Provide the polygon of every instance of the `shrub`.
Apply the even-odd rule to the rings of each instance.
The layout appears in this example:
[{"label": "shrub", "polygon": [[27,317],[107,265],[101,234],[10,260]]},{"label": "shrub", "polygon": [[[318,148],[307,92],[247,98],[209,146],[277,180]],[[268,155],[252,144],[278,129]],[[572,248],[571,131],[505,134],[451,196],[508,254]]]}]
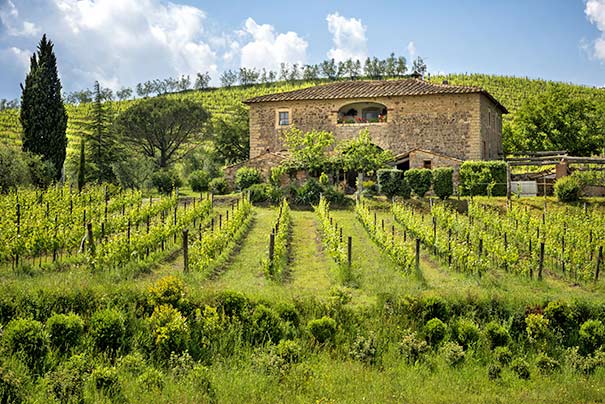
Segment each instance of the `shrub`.
[{"label": "shrub", "polygon": [[305,182],[298,190],[297,198],[296,199],[296,203],[302,205],[314,205],[319,202],[320,196],[323,192],[323,189],[319,182],[313,178],[308,178]]},{"label": "shrub", "polygon": [[431,170],[423,169],[411,169],[406,171],[405,172],[404,177],[414,193],[421,198],[428,192],[431,186],[432,178],[432,174]]},{"label": "shrub", "polygon": [[48,337],[44,331],[43,326],[39,321],[27,319],[17,319],[11,321],[4,330],[3,341],[8,351],[22,358],[24,362],[30,369],[41,370],[45,360],[48,350]]},{"label": "shrub", "polygon": [[196,389],[201,392],[208,397],[211,403],[215,402],[216,397],[216,393],[212,385],[210,375],[209,368],[199,364],[194,366],[192,370],[189,373],[187,378],[190,384]]},{"label": "shrub", "polygon": [[445,339],[447,331],[447,327],[445,323],[438,318],[433,318],[427,322],[424,328],[424,332],[428,343],[432,346],[437,346]]},{"label": "shrub", "polygon": [[90,326],[90,334],[94,347],[99,351],[114,354],[119,350],[122,345],[123,339],[125,335],[125,325],[124,320],[120,312],[112,309],[99,310],[92,315]]},{"label": "shrub", "polygon": [[16,148],[8,147],[4,144],[0,148],[0,193],[5,193],[14,188],[27,182],[29,178],[27,165],[24,160],[25,154]]},{"label": "shrub", "polygon": [[82,355],[74,355],[66,361],[61,364],[58,368],[51,372],[46,376],[48,393],[62,403],[80,403],[84,402],[84,383],[86,374],[90,373],[90,368],[86,357]]},{"label": "shrub", "polygon": [[456,366],[462,363],[465,358],[465,354],[464,350],[462,346],[454,342],[448,342],[444,344],[441,350],[445,360],[451,366]]},{"label": "shrub", "polygon": [[496,380],[501,378],[502,368],[499,364],[490,364],[488,367],[488,378],[491,380]]},{"label": "shrub", "polygon": [[67,315],[63,314],[56,314],[52,316],[47,320],[46,324],[49,334],[50,341],[53,346],[57,348],[60,352],[65,353],[70,348],[76,346],[79,342],[84,330],[84,321],[76,314],[71,314]]},{"label": "shrub", "polygon": [[504,346],[500,346],[495,348],[494,353],[494,357],[497,362],[503,366],[507,366],[511,363],[512,359],[512,353],[509,348],[510,347]]},{"label": "shrub", "polygon": [[550,373],[560,368],[560,363],[556,360],[541,352],[536,359],[536,365],[539,370],[544,373]]},{"label": "shrub", "polygon": [[186,349],[185,351],[179,354],[171,351],[168,361],[168,366],[173,373],[178,377],[181,377],[189,372],[194,368],[195,362],[189,353]]},{"label": "shrub", "polygon": [[564,302],[558,301],[550,301],[544,310],[544,315],[550,322],[553,326],[563,330],[569,327],[573,321],[570,307]]},{"label": "shrub", "polygon": [[378,356],[378,349],[377,344],[376,337],[372,332],[367,336],[358,335],[355,340],[354,340],[349,351],[349,355],[352,359],[360,361],[369,364],[375,364],[377,360]]},{"label": "shrub", "polygon": [[153,186],[157,188],[158,192],[165,194],[169,194],[176,188],[181,186],[182,182],[179,175],[175,172],[171,170],[162,170],[153,174],[152,178],[152,182]]},{"label": "shrub", "polygon": [[528,363],[523,359],[519,358],[517,358],[511,362],[511,370],[521,379],[522,379],[526,380],[530,378],[530,372]]},{"label": "shrub", "polygon": [[510,341],[510,337],[509,333],[506,328],[505,328],[496,322],[492,321],[486,325],[484,332],[488,343],[491,349],[501,346],[506,346]]},{"label": "shrub", "polygon": [[307,325],[307,328],[314,340],[320,344],[322,344],[333,341],[335,337],[336,333],[337,325],[335,320],[327,316],[323,316],[322,318],[309,321]]},{"label": "shrub", "polygon": [[454,337],[459,344],[466,348],[478,341],[480,337],[480,332],[479,328],[472,320],[464,318],[459,318],[454,325],[453,330]]},{"label": "shrub", "polygon": [[121,370],[129,373],[133,375],[140,375],[146,368],[146,364],[145,359],[142,354],[138,352],[134,352],[127,355],[123,356],[119,359],[118,364]]},{"label": "shrub", "polygon": [[164,376],[162,372],[154,368],[148,368],[139,376],[138,381],[141,384],[147,389],[150,390],[154,389],[158,390],[162,390],[164,386]]},{"label": "shrub", "polygon": [[581,181],[577,177],[571,176],[566,176],[557,180],[554,185],[554,192],[559,201],[564,202],[574,202],[579,200],[581,192],[583,187]]},{"label": "shrub", "polygon": [[423,356],[423,355],[429,351],[429,347],[426,341],[422,340],[417,337],[416,333],[408,332],[403,338],[399,346],[399,350],[409,364],[413,364],[420,360]]},{"label": "shrub", "polygon": [[239,292],[231,291],[226,290],[222,292],[217,299],[217,305],[219,309],[225,315],[229,317],[235,317],[244,318],[247,314],[249,304],[246,296]]},{"label": "shrub", "polygon": [[531,313],[526,316],[525,320],[526,324],[526,330],[529,341],[533,343],[540,342],[546,340],[550,336],[549,321],[544,315],[540,314]]},{"label": "shrub", "polygon": [[250,330],[252,343],[262,344],[268,342],[276,342],[280,340],[283,334],[283,330],[280,318],[275,311],[261,304],[255,308],[255,309],[252,315]]},{"label": "shrub", "polygon": [[463,195],[485,195],[502,196],[506,195],[506,185],[507,181],[506,170],[506,162],[502,161],[465,161],[460,167],[459,175],[461,191]]},{"label": "shrub", "polygon": [[197,170],[192,172],[189,176],[189,184],[191,188],[194,192],[203,192],[208,190],[210,180],[209,175],[206,171],[202,170]]},{"label": "shrub", "polygon": [[347,201],[345,193],[339,190],[333,186],[328,186],[324,188],[323,194],[326,199],[332,206],[337,205],[345,205]]},{"label": "shrub", "polygon": [[113,396],[118,395],[121,390],[117,370],[113,367],[106,367],[102,366],[95,369],[91,374],[91,378],[96,389],[108,395]]},{"label": "shrub", "polygon": [[235,184],[239,190],[244,190],[255,184],[259,184],[263,181],[260,173],[257,169],[248,167],[242,167],[236,171],[235,178]]},{"label": "shrub", "polygon": [[154,306],[165,305],[171,305],[178,308],[185,296],[184,285],[183,280],[173,275],[169,275],[159,279],[151,286],[148,289],[150,303]]},{"label": "shrub", "polygon": [[395,196],[400,196],[406,199],[410,198],[411,189],[405,177],[403,171],[396,169],[382,169],[377,171],[377,176],[380,192],[391,199]]},{"label": "shrub", "polygon": [[180,312],[171,306],[167,305],[160,305],[155,308],[149,320],[149,326],[158,358],[165,359],[173,352],[181,352],[186,346],[189,335],[189,330],[185,319]]},{"label": "shrub", "polygon": [[272,193],[274,188],[268,184],[254,184],[247,188],[247,190],[250,194],[250,202],[255,203],[264,202],[272,199]]},{"label": "shrub", "polygon": [[377,195],[378,191],[378,186],[375,181],[369,180],[367,180],[362,182],[363,191],[365,195],[372,196],[373,196]]},{"label": "shrub", "polygon": [[300,319],[299,312],[293,304],[289,303],[282,303],[277,306],[276,310],[280,318],[284,321],[290,324],[295,327],[298,327],[300,323]]},{"label": "shrub", "polygon": [[222,177],[218,177],[213,179],[209,182],[209,191],[217,195],[223,195],[228,193],[229,192],[229,188],[226,179]]},{"label": "shrub", "polygon": [[283,359],[287,363],[296,363],[300,362],[301,356],[301,348],[299,344],[294,341],[288,340],[283,340],[279,342],[276,348],[278,356]]},{"label": "shrub", "polygon": [[14,367],[10,366],[6,363],[3,363],[0,367],[0,403],[10,403],[19,404],[26,401],[24,393],[24,387],[27,377],[27,371],[21,363],[21,367]]},{"label": "shrub", "polygon": [[440,296],[430,295],[425,297],[421,300],[422,310],[422,318],[425,322],[433,318],[438,318],[445,321],[449,318],[449,308],[448,303],[445,299]]},{"label": "shrub", "polygon": [[319,177],[319,182],[323,187],[327,187],[329,184],[329,179],[328,175],[324,172],[323,171]]},{"label": "shrub", "polygon": [[580,344],[581,350],[585,353],[592,353],[597,349],[602,346],[605,341],[605,327],[601,321],[599,320],[590,319],[583,323],[579,330]]},{"label": "shrub", "polygon": [[433,191],[437,197],[443,200],[448,199],[453,193],[453,168],[435,168],[432,173],[433,179]]}]

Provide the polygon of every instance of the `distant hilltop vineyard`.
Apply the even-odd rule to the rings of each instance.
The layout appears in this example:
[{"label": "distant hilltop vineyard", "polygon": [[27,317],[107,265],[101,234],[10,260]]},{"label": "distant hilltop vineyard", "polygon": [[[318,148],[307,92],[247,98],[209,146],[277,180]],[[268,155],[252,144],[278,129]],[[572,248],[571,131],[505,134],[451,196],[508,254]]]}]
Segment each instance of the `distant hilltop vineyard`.
[{"label": "distant hilltop vineyard", "polygon": [[[557,87],[574,94],[585,95],[600,99],[605,103],[605,89],[588,87],[566,83],[554,82],[544,80],[480,74],[454,74],[442,76],[432,76],[428,78],[431,82],[440,83],[446,80],[450,84],[454,85],[477,86],[486,90],[510,111],[509,115],[505,117],[505,122],[513,117],[516,111],[528,96],[538,94],[552,87]],[[262,95],[296,90],[320,84],[326,80],[311,82],[299,81],[292,83],[283,82],[202,90],[197,91],[193,90],[170,94],[165,96],[184,98],[199,102],[216,117],[225,118],[239,107],[243,107],[242,100]],[[68,146],[68,154],[76,152],[80,136],[90,132],[90,120],[91,104],[80,105],[67,105],[68,121],[67,133],[69,141]],[[13,110],[0,111],[0,143],[19,145],[21,141],[21,128],[19,120],[19,110]],[[121,112],[137,101],[133,100],[111,102],[114,112]]]}]

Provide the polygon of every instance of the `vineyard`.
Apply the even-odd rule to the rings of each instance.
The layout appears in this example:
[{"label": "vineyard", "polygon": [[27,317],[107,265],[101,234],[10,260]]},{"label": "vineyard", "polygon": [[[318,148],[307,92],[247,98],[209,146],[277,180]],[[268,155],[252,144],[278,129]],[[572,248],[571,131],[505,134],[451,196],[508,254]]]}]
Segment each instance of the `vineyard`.
[{"label": "vineyard", "polygon": [[[334,209],[323,197],[313,209],[291,206],[284,200],[276,206],[252,206],[246,194],[148,197],[140,192],[102,186],[78,190],[55,186],[44,192],[24,189],[0,197],[0,277],[0,323],[2,327],[0,390],[3,402],[192,402],[357,402],[364,396],[383,402],[493,401],[497,399],[558,402],[603,400],[602,384],[605,378],[603,278],[605,233],[605,208],[597,199],[575,206],[562,205],[551,199],[474,198],[457,201],[360,199],[349,209]],[[362,377],[365,382],[352,385],[344,381]]]}]

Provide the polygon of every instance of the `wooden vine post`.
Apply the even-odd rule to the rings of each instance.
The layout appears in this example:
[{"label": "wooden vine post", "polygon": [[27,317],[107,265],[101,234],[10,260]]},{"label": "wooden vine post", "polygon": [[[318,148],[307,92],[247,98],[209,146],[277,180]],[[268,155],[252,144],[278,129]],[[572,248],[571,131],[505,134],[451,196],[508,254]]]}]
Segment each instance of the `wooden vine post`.
[{"label": "wooden vine post", "polygon": [[595,281],[598,281],[598,279],[600,271],[600,267],[602,263],[603,259],[603,248],[602,244],[599,248],[599,250],[597,256],[596,268],[595,273]]},{"label": "wooden vine post", "polygon": [[416,272],[419,272],[420,268],[420,238],[416,238],[415,249],[415,268]]},{"label": "wooden vine post", "polygon": [[184,229],[182,233],[182,238],[183,258],[184,272],[189,272],[189,266],[188,245],[188,229]]},{"label": "wooden vine post", "polygon": [[540,246],[539,264],[538,271],[538,279],[541,280],[542,280],[542,273],[544,264],[545,244],[546,243],[542,242],[541,241]]},{"label": "wooden vine post", "polygon": [[348,268],[350,269],[352,265],[352,237],[350,236],[348,236],[347,253]]}]

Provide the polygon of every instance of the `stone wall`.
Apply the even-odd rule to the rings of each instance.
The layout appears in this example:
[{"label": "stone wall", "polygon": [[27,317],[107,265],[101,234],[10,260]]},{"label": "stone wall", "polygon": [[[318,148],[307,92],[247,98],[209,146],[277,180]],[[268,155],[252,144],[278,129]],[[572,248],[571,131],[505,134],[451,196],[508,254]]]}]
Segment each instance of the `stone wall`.
[{"label": "stone wall", "polygon": [[[285,150],[280,134],[289,127],[278,127],[276,118],[278,110],[287,110],[290,114],[290,123],[303,131],[318,130],[326,130],[334,133],[337,143],[355,137],[361,129],[368,128],[375,144],[396,154],[404,153],[416,148],[432,151],[463,160],[476,159],[493,159],[498,157],[497,153],[502,150],[501,139],[501,113],[494,103],[482,93],[465,94],[427,95],[340,100],[317,100],[253,103],[250,107],[250,156],[254,157],[269,152],[275,152]],[[381,123],[353,124],[338,124],[338,110],[349,103],[368,102],[384,104],[387,109],[387,122]],[[490,110],[495,123],[489,124]],[[483,154],[484,141],[487,152]]]},{"label": "stone wall", "polygon": [[433,153],[423,150],[414,150],[409,153],[409,164],[410,168],[424,168],[425,161],[431,161],[431,168],[446,167],[451,167],[454,169],[453,178],[455,184],[459,184],[459,168],[462,161],[460,160],[443,155]]}]

